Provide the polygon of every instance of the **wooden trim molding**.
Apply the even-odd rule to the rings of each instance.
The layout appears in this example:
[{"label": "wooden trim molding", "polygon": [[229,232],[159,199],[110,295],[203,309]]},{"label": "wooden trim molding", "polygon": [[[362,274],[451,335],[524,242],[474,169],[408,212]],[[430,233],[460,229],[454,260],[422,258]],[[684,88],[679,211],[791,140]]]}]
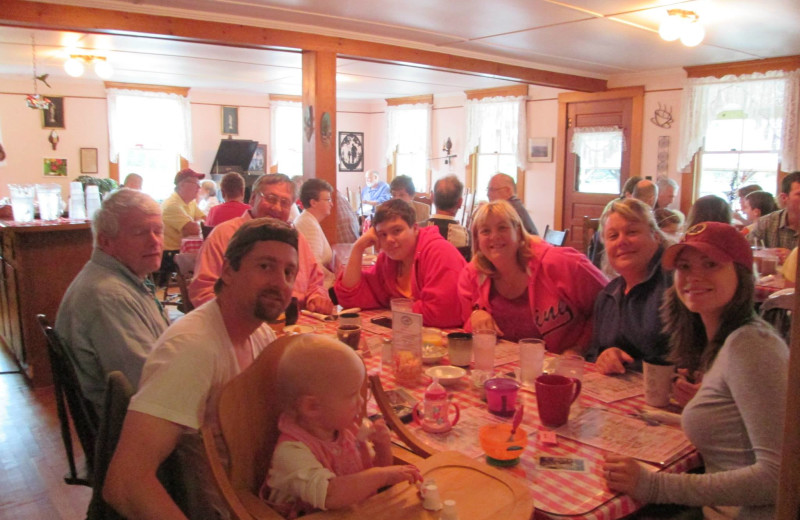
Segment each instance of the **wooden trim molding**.
[{"label": "wooden trim molding", "polygon": [[294,31],[238,24],[128,12],[117,10],[13,0],[3,0],[3,8],[0,12],[0,25],[104,34],[131,34],[141,37],[166,38],[177,41],[214,44],[259,49],[328,51],[342,57],[367,60],[492,77],[506,80],[571,90],[591,92],[606,90],[607,80],[514,65],[394,45]]},{"label": "wooden trim molding", "polygon": [[501,87],[483,89],[469,90],[465,91],[468,100],[477,100],[492,97],[507,97],[528,96],[528,85],[524,84],[511,86]]},{"label": "wooden trim molding", "polygon": [[111,88],[118,89],[135,90],[147,92],[154,92],[172,94],[176,94],[187,98],[191,88],[185,87],[178,87],[130,83],[114,82],[105,81],[104,85],[107,90]]},{"label": "wooden trim molding", "polygon": [[298,102],[302,103],[302,96],[298,95],[293,95],[273,94],[269,94],[268,98],[270,102],[273,101],[281,101]]},{"label": "wooden trim molding", "polygon": [[386,98],[387,106],[397,106],[409,104],[433,104],[434,99],[432,94],[428,95],[424,95],[412,96],[393,98]]},{"label": "wooden trim molding", "polygon": [[727,75],[738,75],[758,73],[763,73],[776,70],[789,71],[800,69],[800,55],[795,55],[783,57],[715,64],[709,65],[684,67],[687,73],[687,78],[714,77],[720,78]]}]

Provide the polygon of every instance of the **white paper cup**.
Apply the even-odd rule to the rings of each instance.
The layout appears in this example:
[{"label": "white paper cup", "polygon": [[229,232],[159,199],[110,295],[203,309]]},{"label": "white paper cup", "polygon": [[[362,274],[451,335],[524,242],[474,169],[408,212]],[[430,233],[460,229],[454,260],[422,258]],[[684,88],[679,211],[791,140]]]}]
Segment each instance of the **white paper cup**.
[{"label": "white paper cup", "polygon": [[645,396],[645,400],[648,405],[656,407],[665,407],[669,404],[672,379],[675,369],[674,365],[663,363],[643,361],[643,373]]}]

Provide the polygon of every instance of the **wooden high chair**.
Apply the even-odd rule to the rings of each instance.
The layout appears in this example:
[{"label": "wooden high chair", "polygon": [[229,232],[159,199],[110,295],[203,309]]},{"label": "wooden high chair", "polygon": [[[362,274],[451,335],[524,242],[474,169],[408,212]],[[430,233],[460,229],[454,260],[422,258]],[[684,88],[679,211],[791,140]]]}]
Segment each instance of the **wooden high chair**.
[{"label": "wooden high chair", "polygon": [[[201,428],[204,446],[217,487],[233,518],[237,520],[279,520],[283,518],[258,497],[258,492],[266,476],[279,434],[277,426],[280,410],[276,399],[277,391],[276,379],[278,362],[289,343],[300,336],[284,336],[274,342],[243,372],[223,388],[218,405],[218,415],[223,439],[228,448],[230,464],[226,472],[212,432],[208,425]],[[526,486],[516,478],[455,452],[442,452],[424,459],[398,448],[393,450],[396,462],[415,463],[426,478],[435,477],[446,493],[460,501],[459,512],[464,520],[488,520],[494,518],[525,520],[531,518],[533,507],[532,497]],[[387,520],[426,520],[431,514],[423,509],[415,487],[400,483],[356,505],[333,511],[322,511],[303,517],[312,520],[360,520],[366,518],[379,518]],[[420,444],[420,453],[433,452]],[[381,392],[372,379],[371,386]]]}]

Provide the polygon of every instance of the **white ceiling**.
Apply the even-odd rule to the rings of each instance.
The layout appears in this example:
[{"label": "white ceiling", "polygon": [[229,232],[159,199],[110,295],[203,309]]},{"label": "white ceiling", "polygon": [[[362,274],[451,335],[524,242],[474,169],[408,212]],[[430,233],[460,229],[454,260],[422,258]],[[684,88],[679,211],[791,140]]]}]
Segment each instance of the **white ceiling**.
[{"label": "white ceiling", "polygon": [[[351,38],[479,58],[528,67],[601,78],[624,73],[800,54],[800,1],[796,0],[572,0],[566,3],[553,0],[461,0],[457,2],[438,0],[130,0],[68,0],[51,2],[252,25]],[[114,81],[161,84],[253,93],[301,94],[301,58],[298,52],[245,49],[131,36],[82,34],[0,27],[0,75],[31,77],[31,33],[35,33],[40,74],[46,72],[54,79],[64,75],[62,64],[69,48],[106,55],[115,70]],[[338,98],[373,99],[423,94],[441,94],[506,85],[506,81],[465,74],[339,58],[337,92]],[[695,10],[706,28],[706,38],[700,46],[690,49],[677,42],[664,42],[657,36],[657,28],[668,7]]]}]

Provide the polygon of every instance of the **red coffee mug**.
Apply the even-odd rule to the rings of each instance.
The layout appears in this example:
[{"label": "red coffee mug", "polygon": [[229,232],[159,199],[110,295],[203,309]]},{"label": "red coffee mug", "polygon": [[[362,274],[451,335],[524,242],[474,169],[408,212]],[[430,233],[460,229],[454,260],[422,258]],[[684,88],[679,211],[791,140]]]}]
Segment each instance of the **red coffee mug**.
[{"label": "red coffee mug", "polygon": [[567,423],[571,404],[576,400],[581,391],[581,380],[553,374],[546,374],[538,377],[535,381],[536,394],[539,416],[542,424],[549,427],[557,427]]}]

